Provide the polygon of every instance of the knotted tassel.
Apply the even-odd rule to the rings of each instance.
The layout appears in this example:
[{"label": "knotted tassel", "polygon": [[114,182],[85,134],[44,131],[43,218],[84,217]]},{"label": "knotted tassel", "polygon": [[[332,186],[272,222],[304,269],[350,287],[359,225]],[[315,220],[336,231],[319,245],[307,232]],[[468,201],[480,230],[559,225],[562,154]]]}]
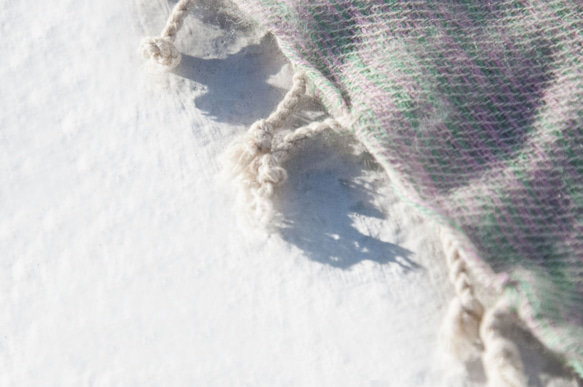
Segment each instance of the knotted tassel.
[{"label": "knotted tassel", "polygon": [[141,47],[141,52],[143,57],[151,62],[158,68],[167,71],[169,71],[177,67],[181,61],[181,55],[174,44],[177,33],[183,25],[184,20],[187,16],[191,5],[193,4],[194,0],[180,0],[174,8],[172,13],[168,20],[164,29],[159,37],[148,37],[142,40]]},{"label": "knotted tassel", "polygon": [[527,387],[527,378],[524,372],[524,368],[517,345],[502,335],[502,331],[504,324],[510,323],[514,314],[511,308],[505,300],[500,300],[492,309],[488,310],[483,319],[481,330],[481,335],[484,346],[483,363],[485,372],[488,379],[488,387]]},{"label": "knotted tassel", "polygon": [[273,205],[271,199],[276,188],[287,180],[287,173],[281,164],[288,158],[290,150],[300,142],[328,130],[341,130],[342,126],[334,119],[330,118],[321,122],[315,122],[303,127],[299,128],[284,136],[276,136],[276,132],[280,129],[297,106],[306,89],[306,79],[304,73],[296,73],[292,87],[277,108],[268,118],[257,121],[250,128],[243,141],[234,146],[230,151],[229,163],[228,168],[238,183],[245,198],[248,213],[252,215],[252,220],[262,225],[267,225],[273,217]]}]

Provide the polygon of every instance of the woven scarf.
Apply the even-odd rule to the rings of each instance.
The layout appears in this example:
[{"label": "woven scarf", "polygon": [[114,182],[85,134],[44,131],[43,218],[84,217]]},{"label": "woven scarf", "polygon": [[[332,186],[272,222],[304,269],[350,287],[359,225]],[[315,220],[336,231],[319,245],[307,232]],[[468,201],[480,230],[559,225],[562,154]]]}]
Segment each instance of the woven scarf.
[{"label": "woven scarf", "polygon": [[578,0],[437,1],[357,0],[236,0],[237,5],[275,35],[282,50],[294,65],[306,73],[331,116],[349,115],[353,121],[350,129],[388,171],[400,195],[419,211],[464,235],[462,248],[465,258],[487,264],[495,273],[508,273],[504,293],[529,328],[549,349],[566,355],[571,366],[583,377],[583,4]]},{"label": "woven scarf", "polygon": [[397,194],[415,208],[453,233],[464,260],[474,269],[474,276],[484,284],[502,289],[501,295],[535,336],[549,349],[564,356],[568,364],[583,378],[583,4],[582,0],[312,0],[232,0],[240,9],[272,33],[296,70],[304,74],[331,116],[341,118],[388,172]]}]

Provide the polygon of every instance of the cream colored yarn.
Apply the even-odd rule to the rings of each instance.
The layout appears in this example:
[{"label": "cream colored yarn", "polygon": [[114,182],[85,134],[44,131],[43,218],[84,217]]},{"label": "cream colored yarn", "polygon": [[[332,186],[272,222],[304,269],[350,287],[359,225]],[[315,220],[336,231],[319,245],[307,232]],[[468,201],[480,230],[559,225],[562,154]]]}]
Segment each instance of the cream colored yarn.
[{"label": "cream colored yarn", "polygon": [[440,234],[444,249],[446,261],[449,269],[450,282],[454,285],[455,295],[449,306],[442,330],[442,337],[446,346],[459,361],[466,361],[473,360],[478,357],[482,349],[482,345],[480,337],[480,325],[484,312],[484,307],[475,295],[473,286],[469,278],[467,266],[462,257],[454,238],[440,228]]},{"label": "cream colored yarn", "polygon": [[[275,133],[279,131],[297,106],[306,89],[306,76],[302,71],[294,75],[292,88],[269,117],[257,121],[252,125],[242,141],[234,146],[229,151],[230,156],[226,168],[238,183],[249,213],[254,222],[265,225],[271,220],[273,213],[271,198],[275,188],[287,180],[287,173],[281,165],[287,158],[290,150],[300,142],[327,130],[341,130],[341,125],[332,118],[297,129],[282,138],[276,138]],[[180,0],[173,10],[160,36],[144,38],[141,45],[142,56],[147,59],[157,68],[168,71],[174,69],[180,64],[181,56],[173,42],[195,0]]]},{"label": "cream colored yarn", "polygon": [[227,168],[237,181],[252,220],[263,226],[267,225],[273,216],[273,206],[271,200],[275,188],[285,182],[287,178],[287,173],[281,164],[289,157],[289,151],[300,142],[328,130],[342,130],[341,125],[334,119],[330,118],[321,122],[315,122],[311,124],[297,129],[282,137],[277,137],[276,133],[282,126],[297,106],[305,91],[306,85],[306,77],[304,73],[299,72],[294,75],[293,86],[273,113],[266,119],[262,119],[254,123],[250,128],[242,142],[237,144],[231,149]]},{"label": "cream colored yarn", "polygon": [[514,314],[505,300],[501,300],[494,307],[487,311],[482,321],[481,332],[481,336],[485,349],[483,356],[483,364],[488,380],[488,387],[496,387],[500,386],[511,387],[527,387],[527,378],[524,372],[524,367],[516,344],[502,335],[502,330],[503,324],[511,322]]},{"label": "cream colored yarn", "polygon": [[507,303],[502,300],[485,312],[485,308],[475,295],[474,287],[469,277],[469,270],[454,236],[440,227],[438,232],[443,244],[450,280],[455,290],[455,295],[449,306],[442,328],[441,337],[443,343],[453,356],[460,362],[466,362],[478,359],[480,355],[488,381],[488,387],[527,387],[527,379],[517,346],[510,340],[502,335],[502,326],[512,323],[513,313]]},{"label": "cream colored yarn", "polygon": [[164,29],[159,37],[150,37],[143,39],[141,46],[141,50],[143,58],[149,60],[160,69],[168,71],[177,67],[181,61],[181,55],[174,44],[177,32],[179,31],[190,9],[195,0],[180,0],[177,4],[168,20]]}]

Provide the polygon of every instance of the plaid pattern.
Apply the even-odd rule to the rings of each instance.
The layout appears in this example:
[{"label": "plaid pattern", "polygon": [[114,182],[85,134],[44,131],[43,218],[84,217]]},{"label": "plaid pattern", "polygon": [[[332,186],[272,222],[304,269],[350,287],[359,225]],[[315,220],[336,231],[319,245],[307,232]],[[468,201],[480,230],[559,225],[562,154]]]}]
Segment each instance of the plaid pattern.
[{"label": "plaid pattern", "polygon": [[[579,0],[344,0],[233,0],[242,9],[275,34],[281,47],[296,68],[306,72],[328,111],[334,116],[349,115],[352,119],[351,129],[390,173],[401,196],[419,210],[459,233],[465,259],[509,276],[505,293],[529,328],[548,348],[565,355],[570,365],[583,377],[583,3]],[[491,281],[485,273],[480,280]]]}]

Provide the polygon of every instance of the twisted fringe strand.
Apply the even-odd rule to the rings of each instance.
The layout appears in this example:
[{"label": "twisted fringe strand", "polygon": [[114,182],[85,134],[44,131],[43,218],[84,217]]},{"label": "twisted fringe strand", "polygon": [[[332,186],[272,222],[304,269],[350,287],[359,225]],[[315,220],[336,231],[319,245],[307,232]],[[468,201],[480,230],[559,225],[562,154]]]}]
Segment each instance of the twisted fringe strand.
[{"label": "twisted fringe strand", "polygon": [[276,137],[276,133],[282,126],[296,108],[306,89],[306,77],[303,72],[299,72],[294,75],[293,86],[273,113],[266,119],[259,120],[252,125],[241,143],[235,145],[229,152],[230,157],[227,167],[236,180],[245,198],[244,202],[253,221],[265,226],[270,222],[273,216],[273,206],[271,199],[275,188],[287,181],[287,173],[281,165],[289,156],[289,152],[301,142],[328,130],[338,131],[343,128],[335,119],[329,118],[321,122],[315,122],[295,130],[282,137]]},{"label": "twisted fringe strand", "polygon": [[505,300],[500,300],[494,307],[487,311],[483,319],[481,329],[481,337],[484,344],[484,353],[482,358],[484,369],[488,379],[488,387],[496,387],[500,386],[509,387],[527,387],[527,380],[518,348],[513,342],[502,335],[502,327],[504,323],[511,322],[515,314]]},{"label": "twisted fringe strand", "polygon": [[458,361],[465,362],[477,359],[481,353],[484,368],[488,381],[488,387],[527,387],[527,379],[524,373],[524,367],[517,347],[513,342],[502,335],[501,327],[506,323],[511,322],[512,312],[507,303],[502,299],[492,308],[484,313],[484,307],[475,295],[474,288],[469,278],[469,271],[454,237],[440,227],[439,232],[443,245],[451,283],[454,285],[455,295],[449,306],[441,332],[441,338],[444,344],[450,352]]},{"label": "twisted fringe strand", "polygon": [[169,71],[177,67],[181,61],[181,55],[174,44],[177,32],[181,29],[185,18],[187,17],[190,8],[193,4],[195,0],[180,0],[174,8],[160,36],[158,37],[148,37],[142,40],[141,47],[141,51],[143,58],[148,60],[157,68],[165,71]]}]

